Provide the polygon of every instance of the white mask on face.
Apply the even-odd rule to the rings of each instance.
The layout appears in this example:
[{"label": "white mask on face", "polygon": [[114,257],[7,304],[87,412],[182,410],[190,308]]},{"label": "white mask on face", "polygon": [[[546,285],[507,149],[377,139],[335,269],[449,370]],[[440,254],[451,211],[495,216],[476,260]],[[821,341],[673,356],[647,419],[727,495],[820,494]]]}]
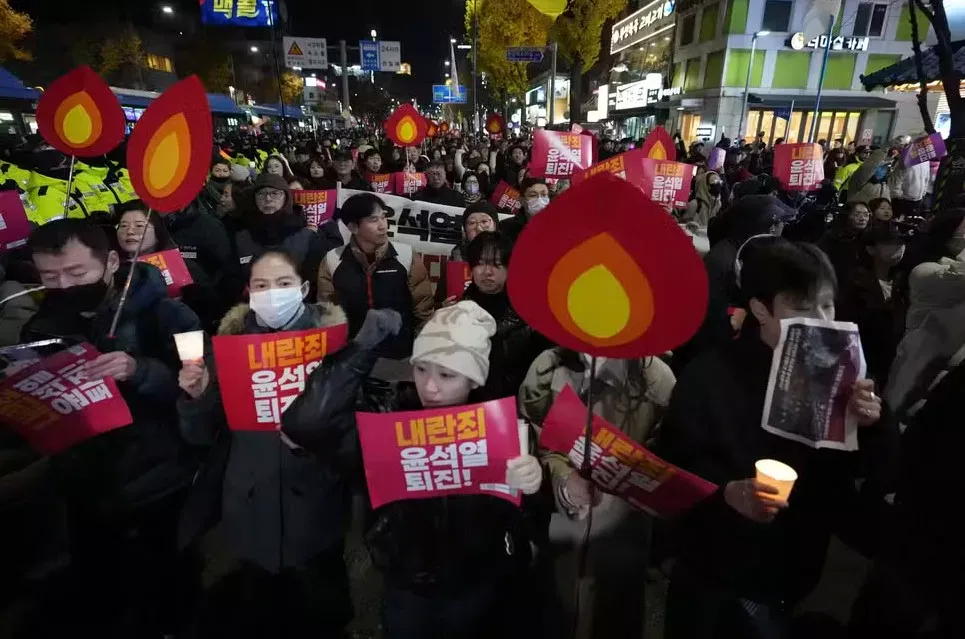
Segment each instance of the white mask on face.
[{"label": "white mask on face", "polygon": [[526,200],[526,209],[529,214],[534,215],[540,212],[547,207],[550,201],[548,197],[538,197],[534,198],[530,198]]},{"label": "white mask on face", "polygon": [[303,292],[300,286],[296,288],[282,288],[251,292],[249,305],[251,309],[264,324],[274,329],[278,329],[288,324],[295,316],[301,308],[303,303]]}]

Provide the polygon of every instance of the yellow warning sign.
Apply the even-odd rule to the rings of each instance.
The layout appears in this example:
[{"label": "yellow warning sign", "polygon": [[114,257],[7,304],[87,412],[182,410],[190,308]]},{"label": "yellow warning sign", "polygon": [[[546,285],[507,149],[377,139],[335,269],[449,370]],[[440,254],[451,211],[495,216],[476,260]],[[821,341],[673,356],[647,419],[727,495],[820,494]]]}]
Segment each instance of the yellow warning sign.
[{"label": "yellow warning sign", "polygon": [[297,56],[303,56],[304,54],[298,44],[297,41],[293,41],[291,46],[288,51],[288,55]]}]

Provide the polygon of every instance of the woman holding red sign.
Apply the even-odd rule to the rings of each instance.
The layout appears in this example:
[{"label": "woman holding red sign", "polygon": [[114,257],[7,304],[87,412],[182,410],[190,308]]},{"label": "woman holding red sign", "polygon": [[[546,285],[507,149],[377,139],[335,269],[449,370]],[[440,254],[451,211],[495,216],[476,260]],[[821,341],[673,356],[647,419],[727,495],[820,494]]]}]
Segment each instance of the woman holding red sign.
[{"label": "woman holding red sign", "polygon": [[[373,562],[386,579],[383,601],[384,626],[386,639],[483,639],[534,636],[521,607],[532,556],[531,541],[537,537],[530,515],[535,504],[525,499],[521,510],[508,501],[487,495],[457,495],[404,500],[386,504],[373,511],[365,539]],[[489,377],[491,341],[497,327],[492,317],[474,302],[464,301],[436,312],[415,340],[412,359],[415,389],[402,389],[390,404],[368,407],[378,412],[459,406],[489,399],[481,390]],[[282,431],[296,442],[314,450],[322,450],[330,426],[317,418],[318,411],[308,399],[296,406],[301,414],[285,420]],[[526,454],[507,461],[506,484],[526,495],[535,495],[542,485],[542,470],[536,457]],[[354,395],[357,389],[329,376],[332,392]]]},{"label": "woman holding red sign", "polygon": [[[401,319],[393,310],[371,311],[351,345],[326,358],[306,378],[306,365],[292,367],[292,375],[301,379],[303,391],[280,418],[286,426],[290,415],[301,419],[304,406],[311,406],[313,419],[326,427],[328,436],[314,456],[277,431],[229,430],[218,382],[211,361],[185,362],[178,378],[184,394],[177,403],[182,435],[191,445],[213,448],[212,459],[225,459],[223,468],[210,468],[198,475],[212,481],[197,481],[185,511],[183,528],[199,534],[216,522],[241,568],[218,581],[210,590],[201,621],[201,637],[338,637],[353,615],[343,555],[347,486],[340,461],[350,456],[354,395],[341,390],[359,384],[375,362],[372,348],[400,327]],[[252,261],[249,304],[234,307],[222,320],[219,335],[263,334],[331,327],[347,321],[339,306],[305,304],[310,284],[299,276],[298,264],[287,252],[269,251]]]}]

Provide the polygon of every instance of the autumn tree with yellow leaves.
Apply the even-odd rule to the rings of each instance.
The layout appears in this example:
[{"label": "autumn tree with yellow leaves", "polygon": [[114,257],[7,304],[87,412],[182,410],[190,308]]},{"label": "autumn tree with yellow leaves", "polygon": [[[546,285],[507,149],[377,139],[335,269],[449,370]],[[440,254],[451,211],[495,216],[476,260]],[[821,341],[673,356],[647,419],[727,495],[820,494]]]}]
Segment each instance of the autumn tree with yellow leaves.
[{"label": "autumn tree with yellow leaves", "polygon": [[22,47],[22,41],[33,31],[33,23],[29,15],[15,10],[11,7],[8,0],[0,0],[0,63],[10,60],[32,61],[32,55]]},{"label": "autumn tree with yellow leaves", "polygon": [[550,37],[558,43],[559,55],[568,63],[570,70],[570,91],[571,121],[581,121],[582,93],[581,76],[598,61],[601,52],[603,29],[606,22],[619,16],[627,6],[629,0],[570,0],[566,12],[555,21],[550,32]]},{"label": "autumn tree with yellow leaves", "polygon": [[487,74],[489,84],[499,98],[521,97],[528,88],[527,64],[523,63],[511,63],[506,61],[506,48],[514,46],[546,46],[551,19],[543,15],[525,0],[466,0],[466,31],[472,37],[474,10],[478,11],[478,70]]}]

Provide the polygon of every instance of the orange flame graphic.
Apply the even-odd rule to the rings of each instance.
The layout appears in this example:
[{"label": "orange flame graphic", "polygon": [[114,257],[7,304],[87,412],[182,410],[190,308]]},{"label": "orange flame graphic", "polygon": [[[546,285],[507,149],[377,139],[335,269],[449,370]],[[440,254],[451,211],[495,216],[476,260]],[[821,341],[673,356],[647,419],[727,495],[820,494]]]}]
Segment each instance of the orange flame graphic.
[{"label": "orange flame graphic", "polygon": [[400,146],[414,146],[419,144],[425,139],[428,128],[426,119],[409,103],[405,103],[396,109],[384,123],[384,129],[388,137],[396,144]]},{"label": "orange flame graphic", "polygon": [[144,113],[134,130],[128,143],[127,164],[135,190],[142,199],[155,210],[164,213],[180,210],[193,200],[206,182],[211,158],[212,120],[204,87],[196,75],[175,84],[154,101]]},{"label": "orange flame graphic", "polygon": [[40,99],[37,108],[37,122],[39,131],[46,141],[65,154],[83,157],[92,157],[105,154],[122,142],[125,131],[125,120],[122,108],[107,84],[90,67],[81,66],[52,82]]},{"label": "orange flame graphic", "polygon": [[707,302],[707,282],[705,268],[689,237],[676,224],[673,219],[635,187],[607,172],[595,176],[573,187],[528,223],[515,246],[508,287],[514,309],[535,329],[562,346],[585,353],[622,359],[660,354],[681,345],[695,333],[703,319]]}]

